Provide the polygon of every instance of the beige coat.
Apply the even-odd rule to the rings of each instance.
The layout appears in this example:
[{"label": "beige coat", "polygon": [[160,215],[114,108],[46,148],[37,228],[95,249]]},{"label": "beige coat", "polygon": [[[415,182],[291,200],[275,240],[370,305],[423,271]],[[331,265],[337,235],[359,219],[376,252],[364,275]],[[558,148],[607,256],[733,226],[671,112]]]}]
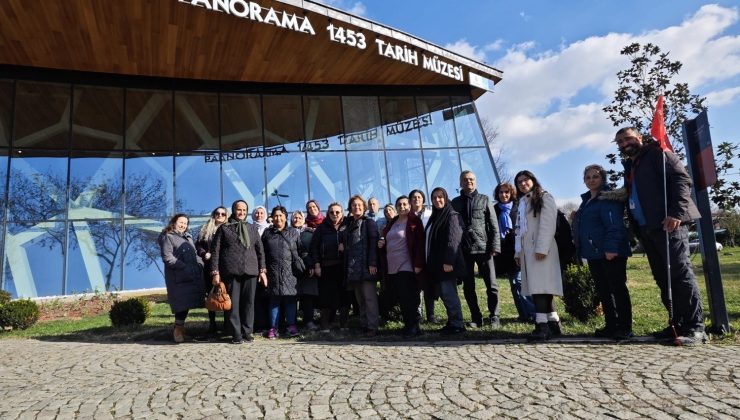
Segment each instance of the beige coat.
[{"label": "beige coat", "polygon": [[[541,294],[563,295],[563,289],[558,250],[554,236],[556,228],[557,209],[553,196],[546,192],[543,197],[543,204],[542,211],[535,217],[529,202],[530,196],[526,195],[520,200],[525,203],[526,209],[526,232],[520,232],[520,222],[517,223],[517,233],[516,238],[517,248],[521,250],[514,256],[519,259],[521,267],[522,287],[522,294],[526,295]],[[545,259],[540,261],[535,259],[535,252],[547,255]],[[520,212],[518,216],[521,220],[525,215]]]}]

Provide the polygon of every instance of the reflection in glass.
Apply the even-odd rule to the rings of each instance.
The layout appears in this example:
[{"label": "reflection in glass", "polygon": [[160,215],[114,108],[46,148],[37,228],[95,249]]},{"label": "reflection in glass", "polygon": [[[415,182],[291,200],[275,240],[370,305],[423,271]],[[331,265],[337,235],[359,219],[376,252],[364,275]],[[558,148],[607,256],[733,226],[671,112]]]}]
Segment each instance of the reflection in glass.
[{"label": "reflection in glass", "polygon": [[308,187],[306,181],[306,165],[304,153],[285,153],[278,156],[274,156],[266,158],[267,179],[268,211],[279,204],[283,206],[289,211],[303,209],[308,198]]},{"label": "reflection in glass", "polygon": [[365,200],[374,195],[381,203],[389,203],[388,186],[383,154],[383,151],[365,151],[363,152],[348,152],[347,156],[349,167],[350,188],[351,194],[360,194]]},{"label": "reflection in glass", "polygon": [[218,161],[206,162],[205,156],[201,155],[179,156],[175,158],[175,170],[176,176],[175,181],[177,202],[176,213],[182,212],[190,215],[201,214],[208,214],[212,209],[221,204],[221,191],[220,166]]},{"label": "reflection in glass", "polygon": [[191,93],[175,92],[175,148],[182,151],[199,150],[217,150],[219,146],[218,107],[218,95],[214,93]]},{"label": "reflection in glass", "polygon": [[85,86],[74,86],[74,100],[71,144],[74,149],[98,150],[123,149],[123,112],[124,92],[122,88],[116,88]]},{"label": "reflection in glass", "polygon": [[485,148],[474,148],[470,149],[460,149],[460,157],[463,170],[472,170],[476,176],[477,186],[478,191],[493,198],[493,191],[497,183],[490,158],[488,152]]},{"label": "reflection in glass", "polygon": [[123,163],[122,154],[118,152],[102,152],[94,153],[74,152],[70,160],[70,194],[69,219],[75,219],[116,218],[120,216],[122,210],[123,190],[122,180],[123,174]]},{"label": "reflection in glass", "polygon": [[316,199],[322,207],[322,210],[326,210],[331,202],[336,201],[342,203],[348,202],[350,195],[345,157],[345,152],[323,152],[319,153],[308,153],[309,184],[310,190],[310,198]]},{"label": "reflection in glass", "polygon": [[468,97],[453,97],[453,111],[458,143],[459,147],[481,146],[485,145],[484,137],[476,115],[474,103]]},{"label": "reflection in glass", "polygon": [[154,156],[142,154],[127,154],[125,170],[126,178],[124,191],[125,195],[125,217],[165,217],[172,214],[174,208],[173,199],[173,161],[171,156]]},{"label": "reflection in glass", "polygon": [[344,143],[347,150],[382,149],[383,139],[381,128],[377,97],[353,96],[343,96],[342,101],[344,119],[345,135],[341,138],[340,142]]},{"label": "reflection in glass", "polygon": [[385,143],[385,147],[389,149],[394,148],[419,148],[419,136],[420,128],[424,125],[431,124],[432,121],[430,115],[424,115],[417,118],[415,105],[413,97],[380,97],[380,105]]},{"label": "reflection in glass", "polygon": [[34,223],[8,223],[5,241],[5,283],[12,285],[8,289],[13,291],[15,297],[24,298],[59,295],[63,293],[63,256],[62,247],[64,239],[64,222],[52,221]]},{"label": "reflection in glass", "polygon": [[228,209],[233,201],[240,199],[247,202],[249,209],[252,209],[260,205],[264,206],[267,201],[265,193],[265,168],[264,158],[257,158],[253,159],[241,159],[226,161],[222,162],[222,171],[224,204]]},{"label": "reflection in glass", "polygon": [[424,150],[424,164],[426,171],[428,191],[427,192],[427,198],[432,190],[437,187],[441,187],[445,188],[451,198],[459,194],[459,176],[461,172],[458,157],[458,153],[456,149],[444,149],[440,150]]},{"label": "reflection in glass", "polygon": [[303,96],[303,105],[306,143],[301,148],[307,152],[314,152],[324,150],[344,150],[344,146],[340,141],[340,136],[343,134],[341,116],[341,104],[339,96]]},{"label": "reflection in glass", "polygon": [[171,150],[173,143],[173,131],[172,124],[173,120],[172,97],[172,91],[147,90],[127,89],[126,94],[126,145],[129,150]]},{"label": "reflection in glass", "polygon": [[13,93],[13,80],[8,80],[0,79],[0,146],[7,147],[10,143],[10,134],[12,113]]},{"label": "reflection in glass", "polygon": [[105,221],[81,220],[71,222],[68,243],[68,251],[66,293],[99,292],[117,290],[121,290],[121,258],[123,251],[123,242],[121,226],[120,222]]},{"label": "reflection in glass", "polygon": [[395,202],[395,199],[401,195],[406,195],[414,189],[418,189],[422,191],[426,191],[426,186],[422,155],[420,150],[411,150],[407,151],[387,151],[386,155],[390,185],[391,202]]},{"label": "reflection in glass", "polygon": [[67,198],[67,161],[66,152],[46,152],[42,153],[17,151],[18,155],[12,158],[10,164],[9,205],[8,214],[9,220],[19,221],[23,220],[34,221],[64,218]]},{"label": "reflection in glass", "polygon": [[294,151],[300,151],[297,142],[304,140],[301,103],[301,97],[297,95],[263,95],[263,106],[265,130],[264,129],[265,143],[266,147],[281,145],[289,145],[287,150]]},{"label": "reflection in glass", "polygon": [[3,221],[5,219],[6,191],[7,168],[8,162],[7,150],[0,149],[0,221]]},{"label": "reflection in glass", "polygon": [[432,123],[421,128],[421,133],[422,145],[424,148],[437,147],[452,147],[456,146],[454,123],[448,97],[417,97],[417,108],[420,116],[430,114]]},{"label": "reflection in glass", "polygon": [[124,228],[124,276],[122,288],[128,290],[134,290],[138,289],[164,287],[164,270],[157,238],[169,219],[144,219],[126,220]]},{"label": "reflection in glass", "polygon": [[260,99],[258,95],[238,95],[224,94],[220,96],[221,114],[221,147],[225,150],[235,150],[250,147],[263,146],[262,135],[262,123]]},{"label": "reflection in glass", "polygon": [[14,146],[18,148],[68,148],[70,100],[70,84],[60,84],[18,81],[16,85],[15,123],[14,127],[15,135]]}]

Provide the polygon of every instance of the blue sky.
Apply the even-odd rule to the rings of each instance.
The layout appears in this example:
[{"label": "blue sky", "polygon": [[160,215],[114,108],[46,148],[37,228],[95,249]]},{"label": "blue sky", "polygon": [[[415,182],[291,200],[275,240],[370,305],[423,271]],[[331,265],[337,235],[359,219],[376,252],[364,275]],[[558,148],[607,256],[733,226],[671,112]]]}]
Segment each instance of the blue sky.
[{"label": "blue sky", "polygon": [[714,144],[724,141],[740,142],[740,4],[736,1],[705,2],[684,0],[662,1],[552,0],[518,1],[478,0],[439,1],[421,0],[324,0],[326,4],[398,29],[493,66],[504,72],[503,81],[477,101],[480,117],[488,119],[499,132],[499,144],[506,156],[509,173],[530,168],[560,203],[576,201],[585,188],[581,181],[583,167],[591,163],[605,164],[604,154],[616,150],[611,141],[615,130],[601,109],[610,102],[617,83],[616,72],[628,67],[628,60],[619,54],[621,48],[633,42],[656,44],[685,65],[676,80],[688,83],[692,93],[706,96]]}]

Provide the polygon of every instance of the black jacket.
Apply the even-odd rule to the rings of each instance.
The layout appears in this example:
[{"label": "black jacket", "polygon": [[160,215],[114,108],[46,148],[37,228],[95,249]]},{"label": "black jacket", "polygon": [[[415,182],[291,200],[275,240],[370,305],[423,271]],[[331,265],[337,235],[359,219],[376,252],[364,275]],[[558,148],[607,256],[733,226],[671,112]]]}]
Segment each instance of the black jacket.
[{"label": "black jacket", "polygon": [[346,281],[348,284],[357,283],[366,280],[375,281],[377,276],[370,276],[368,267],[372,266],[377,267],[379,266],[377,246],[379,236],[377,226],[374,220],[366,216],[363,216],[356,220],[352,217],[347,217],[343,224],[347,227],[344,231],[344,240],[345,248],[344,252],[345,262]]},{"label": "black jacket", "polygon": [[267,288],[270,295],[275,296],[295,296],[297,293],[297,284],[298,280],[293,272],[292,261],[293,253],[291,249],[295,249],[298,257],[302,252],[303,245],[300,240],[300,236],[299,231],[291,227],[285,227],[282,232],[273,227],[269,227],[263,232],[262,241],[265,251],[265,260],[267,272],[268,284]]},{"label": "black jacket", "polygon": [[[516,274],[520,270],[514,259],[515,249],[515,245],[516,229],[512,229],[501,242],[501,252],[493,258],[497,275],[509,275]],[[510,213],[510,217],[514,226],[516,224],[518,212],[518,201],[514,201]],[[498,202],[494,207],[497,220],[501,212]]]},{"label": "black jacket", "polygon": [[246,248],[240,243],[236,230],[236,224],[227,223],[220,226],[217,231],[212,242],[211,259],[211,269],[220,272],[221,277],[225,280],[230,277],[247,275],[250,276],[257,276],[260,269],[265,268],[265,261],[263,245],[257,229],[253,224],[249,224],[248,229],[248,233],[250,241],[250,247]]},{"label": "black jacket", "polygon": [[[469,198],[462,193],[451,201],[451,205],[456,212],[459,213],[464,224],[464,231],[462,241],[463,250],[467,253],[472,254],[489,254],[501,251],[498,223],[495,216],[495,212],[491,203],[487,195],[478,193],[476,189]],[[471,203],[470,208],[468,203]]]},{"label": "black jacket", "polygon": [[[451,210],[448,220],[437,221],[445,224],[439,232],[438,237],[429,239],[428,249],[426,261],[426,271],[428,274],[428,278],[439,281],[443,278],[454,278],[461,279],[467,272],[465,264],[461,242],[463,234],[463,223],[462,218],[456,211]],[[443,267],[445,263],[453,266],[453,271],[449,273],[444,272]],[[433,224],[427,223],[426,230],[430,229]]]},{"label": "black jacket", "polygon": [[312,238],[310,248],[310,260],[312,264],[318,263],[322,266],[330,266],[340,264],[343,257],[338,249],[339,244],[343,242],[343,233],[346,228],[343,222],[339,227],[339,230],[335,229],[329,217],[327,217],[316,229]]}]

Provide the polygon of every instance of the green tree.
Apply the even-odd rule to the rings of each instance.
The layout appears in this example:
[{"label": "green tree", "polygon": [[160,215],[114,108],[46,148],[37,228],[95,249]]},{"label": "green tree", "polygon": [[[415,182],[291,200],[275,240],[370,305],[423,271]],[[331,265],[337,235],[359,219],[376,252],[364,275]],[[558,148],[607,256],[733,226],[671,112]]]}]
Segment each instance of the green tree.
[{"label": "green tree", "polygon": [[740,204],[740,183],[736,177],[734,181],[727,178],[732,175],[731,170],[735,168],[734,161],[740,158],[740,144],[737,143],[723,142],[717,148],[715,161],[717,173],[717,180],[710,190],[710,195],[713,202],[722,210],[731,211],[737,208]]}]

